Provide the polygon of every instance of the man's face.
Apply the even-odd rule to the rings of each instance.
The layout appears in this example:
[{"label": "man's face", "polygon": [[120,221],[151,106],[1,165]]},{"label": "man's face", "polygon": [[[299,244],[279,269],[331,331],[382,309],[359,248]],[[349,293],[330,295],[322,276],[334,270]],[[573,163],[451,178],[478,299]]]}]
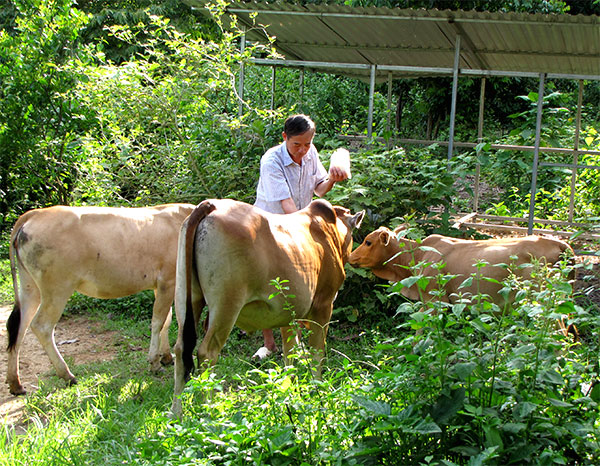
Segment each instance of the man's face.
[{"label": "man's face", "polygon": [[301,160],[306,154],[310,148],[315,133],[313,129],[306,132],[296,136],[288,137],[284,131],[283,138],[286,144],[288,152],[292,158],[296,163],[300,163]]}]

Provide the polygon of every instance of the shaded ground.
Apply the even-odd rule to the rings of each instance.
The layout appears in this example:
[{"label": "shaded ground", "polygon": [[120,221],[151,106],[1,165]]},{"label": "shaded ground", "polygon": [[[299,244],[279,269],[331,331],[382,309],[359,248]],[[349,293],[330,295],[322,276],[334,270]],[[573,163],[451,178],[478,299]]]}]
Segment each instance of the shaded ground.
[{"label": "shaded ground", "polygon": [[[88,320],[85,316],[78,315],[62,318],[57,327],[55,334],[55,339],[61,353],[72,371],[78,365],[94,362],[111,360],[117,355],[117,349],[113,344],[117,332],[102,330],[102,324]],[[20,378],[26,390],[30,393],[35,391],[38,387],[38,378],[44,379],[55,373],[50,361],[33,333],[28,330],[20,355]],[[0,363],[2,376],[0,390],[0,418],[6,423],[18,425],[22,414],[24,403],[24,397],[16,397],[10,394],[6,382],[7,355],[6,350],[7,342],[6,321],[13,308],[6,305],[0,305]]]}]

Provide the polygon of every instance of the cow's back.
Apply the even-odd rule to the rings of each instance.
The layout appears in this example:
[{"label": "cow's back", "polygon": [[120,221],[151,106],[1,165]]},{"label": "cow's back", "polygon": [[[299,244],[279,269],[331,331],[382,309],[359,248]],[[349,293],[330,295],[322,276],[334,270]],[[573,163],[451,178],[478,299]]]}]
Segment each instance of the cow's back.
[{"label": "cow's back", "polygon": [[424,241],[423,244],[436,248],[442,255],[449,269],[464,270],[472,270],[476,268],[475,264],[479,261],[484,261],[491,265],[499,264],[518,265],[531,262],[533,257],[545,260],[551,264],[556,263],[562,253],[571,249],[565,242],[556,239],[531,235],[533,236],[503,238],[487,240],[464,240],[452,238],[438,237],[432,242]]},{"label": "cow's back", "polygon": [[58,280],[72,282],[75,289],[87,295],[103,298],[119,297],[155,287],[160,275],[169,269],[174,276],[178,232],[182,222],[193,209],[192,204],[172,204],[153,207],[136,208],[82,207],[56,206],[24,213],[25,220],[14,234],[19,258],[21,262],[37,283]]},{"label": "cow's back", "polygon": [[[545,237],[534,236],[502,238],[487,240],[469,240],[450,238],[438,235],[432,235],[424,240],[422,245],[436,249],[440,254],[429,251],[424,253],[422,261],[435,262],[443,261],[445,265],[442,273],[459,276],[449,282],[446,288],[449,294],[468,291],[473,293],[477,290],[495,296],[502,285],[484,280],[476,280],[471,287],[459,289],[464,280],[472,276],[482,276],[500,281],[504,280],[509,274],[509,269],[521,276],[528,277],[532,271],[531,267],[519,268],[518,266],[538,261],[552,265],[557,262],[565,251],[572,251],[569,245],[561,240]],[[430,268],[427,273],[435,276],[434,269]]]}]

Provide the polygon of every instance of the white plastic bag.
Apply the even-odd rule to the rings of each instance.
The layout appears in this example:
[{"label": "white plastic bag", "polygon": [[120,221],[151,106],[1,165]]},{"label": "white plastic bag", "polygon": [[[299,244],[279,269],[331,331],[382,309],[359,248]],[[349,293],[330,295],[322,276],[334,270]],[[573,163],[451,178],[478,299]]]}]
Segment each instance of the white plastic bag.
[{"label": "white plastic bag", "polygon": [[336,167],[341,170],[346,174],[348,179],[352,178],[351,177],[350,162],[350,155],[348,150],[342,148],[338,148],[335,152],[332,153],[330,160],[330,172],[333,167]]}]

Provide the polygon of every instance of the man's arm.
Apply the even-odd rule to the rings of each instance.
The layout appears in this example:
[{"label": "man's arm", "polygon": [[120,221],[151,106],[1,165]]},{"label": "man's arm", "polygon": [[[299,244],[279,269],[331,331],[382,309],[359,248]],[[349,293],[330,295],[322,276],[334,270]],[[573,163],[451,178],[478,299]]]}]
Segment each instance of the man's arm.
[{"label": "man's arm", "polygon": [[320,183],[316,186],[314,191],[317,196],[322,197],[331,190],[336,182],[345,180],[348,177],[346,172],[337,167],[332,167],[329,172],[329,176],[324,181]]},{"label": "man's arm", "polygon": [[328,192],[332,189],[335,183],[331,178],[326,178],[325,180],[316,186],[314,191],[317,196],[322,197]]},{"label": "man's arm", "polygon": [[285,214],[289,214],[297,211],[297,209],[295,203],[292,198],[288,198],[280,201]]}]

